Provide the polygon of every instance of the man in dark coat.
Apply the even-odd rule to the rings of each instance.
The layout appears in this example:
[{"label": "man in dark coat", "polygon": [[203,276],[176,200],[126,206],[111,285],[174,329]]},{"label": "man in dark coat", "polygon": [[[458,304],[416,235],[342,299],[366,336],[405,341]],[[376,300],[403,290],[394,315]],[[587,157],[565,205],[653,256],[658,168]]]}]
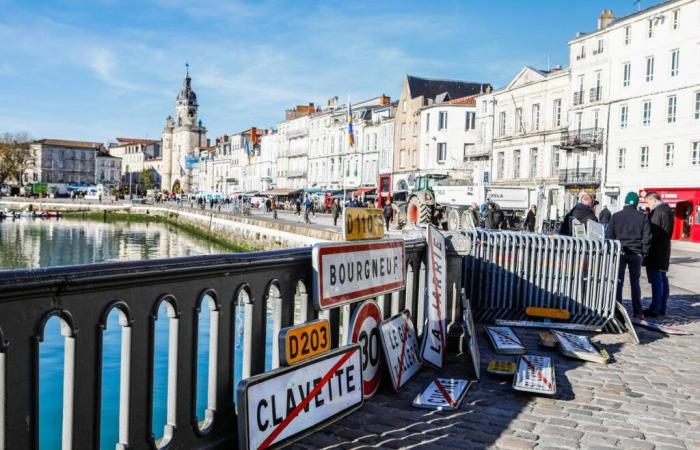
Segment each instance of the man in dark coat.
[{"label": "man in dark coat", "polygon": [[383,214],[385,221],[386,231],[388,232],[389,230],[391,220],[392,221],[394,214],[393,208],[391,204],[391,201],[387,201],[386,204],[383,209]]},{"label": "man in dark coat", "polygon": [[604,225],[607,225],[610,221],[612,215],[607,206],[608,205],[604,205],[599,215],[599,222]]},{"label": "man in dark coat", "polygon": [[523,229],[532,233],[535,229],[536,223],[536,205],[531,205],[530,209],[529,209],[523,224]]},{"label": "man in dark coat", "polygon": [[674,215],[669,205],[661,201],[659,193],[651,192],[645,196],[646,203],[651,208],[650,219],[652,237],[650,250],[645,260],[647,275],[652,287],[652,301],[648,309],[643,312],[646,317],[656,317],[660,315],[665,315],[669,291],[669,285],[667,273],[669,267],[671,248],[671,239],[674,227]]},{"label": "man in dark coat", "polygon": [[628,267],[631,288],[633,312],[634,318],[644,319],[641,302],[640,278],[642,262],[645,256],[648,255],[651,242],[651,232],[649,222],[646,216],[637,210],[639,198],[635,192],[629,192],[625,198],[625,205],[623,209],[613,214],[606,230],[606,238],[611,239],[616,239],[620,241],[622,246],[622,254],[617,276],[617,285],[616,300],[621,303],[625,272]]},{"label": "man in dark coat", "polygon": [[589,220],[596,222],[598,221],[593,209],[593,203],[594,201],[591,195],[587,193],[583,193],[579,201],[570,212],[566,214],[562,222],[559,234],[571,236],[572,234],[572,220],[575,218],[585,226]]}]

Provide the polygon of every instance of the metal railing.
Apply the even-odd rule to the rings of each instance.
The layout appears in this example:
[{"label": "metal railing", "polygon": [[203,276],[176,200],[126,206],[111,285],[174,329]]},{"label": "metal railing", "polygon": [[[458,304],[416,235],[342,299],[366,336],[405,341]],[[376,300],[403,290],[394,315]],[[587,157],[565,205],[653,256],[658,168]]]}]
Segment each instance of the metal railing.
[{"label": "metal railing", "polygon": [[604,132],[604,128],[584,128],[586,129],[573,130],[569,130],[562,133],[561,142],[561,147],[570,149],[572,148],[595,147],[600,147],[602,144]]},{"label": "metal railing", "polygon": [[563,185],[591,185],[600,184],[601,180],[601,168],[591,168],[563,169],[559,171],[559,182]]},{"label": "metal railing", "polygon": [[[237,419],[234,403],[235,320],[237,309],[243,308],[245,316],[242,365],[243,377],[262,373],[270,356],[274,365],[278,329],[293,324],[296,314],[301,322],[319,317],[311,298],[311,248],[267,252],[201,256],[151,261],[124,262],[0,272],[0,401],[0,445],[0,449],[37,449],[39,444],[39,353],[47,321],[55,315],[60,321],[64,341],[63,449],[99,449],[102,373],[102,338],[108,315],[117,310],[122,331],[119,403],[119,440],[115,443],[117,449],[178,448],[238,448]],[[413,312],[417,325],[424,320],[418,294],[423,288],[424,271],[421,266],[425,245],[423,240],[406,242],[406,260],[409,267],[406,290],[381,297],[379,303],[385,318],[405,308]],[[167,306],[169,328],[166,431],[152,429],[154,383],[165,380],[154,380],[154,335],[155,323],[160,305]],[[199,310],[207,307],[211,310],[207,407],[205,417],[196,417],[198,328]],[[343,332],[340,308],[325,312],[331,323],[333,348],[338,346]],[[272,355],[266,353],[266,334],[274,335]],[[268,305],[274,305],[272,330],[268,329]],[[161,433],[164,437],[156,441],[153,436]]]},{"label": "metal railing", "polygon": [[600,101],[602,97],[602,86],[596,86],[598,87],[591,88],[590,91],[590,102],[593,102]]},{"label": "metal railing", "polygon": [[573,99],[573,105],[575,106],[583,104],[584,98],[584,92],[582,91],[577,91],[579,92],[574,92]]}]

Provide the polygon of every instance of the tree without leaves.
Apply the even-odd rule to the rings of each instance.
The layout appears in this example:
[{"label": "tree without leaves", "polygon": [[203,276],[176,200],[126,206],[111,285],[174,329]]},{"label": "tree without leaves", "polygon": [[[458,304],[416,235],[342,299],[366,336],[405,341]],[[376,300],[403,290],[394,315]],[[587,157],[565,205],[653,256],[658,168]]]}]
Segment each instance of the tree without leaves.
[{"label": "tree without leaves", "polygon": [[13,133],[5,132],[0,135],[0,184],[4,184],[8,180],[14,179],[21,187],[24,174],[34,162],[34,156],[31,149],[31,137],[26,133]]}]

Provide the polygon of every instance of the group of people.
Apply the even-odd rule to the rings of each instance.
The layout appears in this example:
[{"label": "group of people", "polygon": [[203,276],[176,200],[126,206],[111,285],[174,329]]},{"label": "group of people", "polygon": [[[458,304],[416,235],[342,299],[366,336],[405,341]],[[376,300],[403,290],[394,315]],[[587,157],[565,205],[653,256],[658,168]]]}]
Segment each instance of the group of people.
[{"label": "group of people", "polygon": [[[613,215],[605,206],[597,217],[595,211],[597,204],[589,194],[583,194],[580,200],[564,218],[560,233],[571,235],[573,218],[585,225],[590,221],[601,223],[605,229],[606,238],[619,240],[623,248],[617,278],[617,301],[621,303],[625,272],[629,273],[633,311],[633,317],[638,318],[665,316],[669,294],[669,284],[667,274],[669,268],[671,248],[671,241],[674,225],[674,215],[669,205],[663,202],[658,192],[648,192],[644,198],[647,209],[639,211],[639,196],[634,192],[630,192],[625,196],[624,207]],[[642,265],[646,268],[646,274],[652,290],[652,301],[646,310],[642,307],[640,282]]]}]

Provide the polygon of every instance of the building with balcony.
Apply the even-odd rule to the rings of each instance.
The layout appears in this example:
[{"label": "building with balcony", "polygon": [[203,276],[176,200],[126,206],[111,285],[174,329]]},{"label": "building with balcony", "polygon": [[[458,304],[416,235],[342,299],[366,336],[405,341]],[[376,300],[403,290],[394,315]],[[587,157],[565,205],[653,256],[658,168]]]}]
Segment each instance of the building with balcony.
[{"label": "building with balcony", "polygon": [[[489,137],[491,137],[491,165],[487,193],[502,188],[514,188],[527,189],[529,204],[538,204],[538,220],[555,219],[562,214],[563,194],[559,184],[559,172],[563,154],[561,143],[568,127],[567,112],[570,102],[570,70],[557,67],[551,70],[541,70],[525,66],[507,86],[490,94],[477,97],[476,102],[480,109],[477,122],[479,137],[473,158],[483,154],[489,148]],[[517,213],[524,213],[528,205],[522,204]]]},{"label": "building with balcony", "polygon": [[[312,103],[307,106],[298,106],[293,110],[288,110],[285,114],[286,120],[278,124],[276,137],[277,159],[277,188],[290,189],[304,189],[307,185],[306,173],[307,169],[309,146],[309,124],[310,116],[314,109]],[[291,172],[295,176],[288,176]]]},{"label": "building with balcony", "polygon": [[420,144],[421,140],[422,127],[420,121],[420,109],[433,104],[486,92],[487,88],[492,86],[488,83],[423,78],[407,75],[404,80],[396,112],[394,142],[394,156],[393,179],[394,189],[399,190],[410,189],[420,169],[420,163],[423,159],[420,154],[423,150]]},{"label": "building with balcony", "polygon": [[96,181],[96,156],[98,151],[104,151],[103,143],[53,139],[42,139],[31,143],[31,149],[33,162],[25,173],[23,183],[30,183],[38,182],[47,183],[56,183],[63,184],[76,183],[94,185]]},{"label": "building with balcony", "polygon": [[101,184],[109,188],[117,187],[120,183],[122,171],[121,167],[122,163],[122,159],[112,154],[106,149],[102,149],[97,151],[95,158],[95,177],[96,183]]},{"label": "building with balcony", "polygon": [[[700,2],[691,0],[669,0],[624,17],[615,18],[611,10],[600,14],[598,29],[571,41],[572,52],[577,53],[582,47],[603,48],[603,52],[596,56],[602,69],[603,93],[599,128],[607,128],[604,132],[592,134],[592,112],[595,108],[583,108],[580,112],[590,117],[582,120],[581,141],[588,144],[602,142],[605,160],[595,165],[596,170],[602,169],[601,201],[618,210],[626,192],[647,189],[692,189],[700,187]],[[694,217],[700,213],[699,206],[690,198],[666,199],[676,210],[678,229],[689,229]],[[591,162],[580,166],[588,171],[593,169]]]},{"label": "building with balcony", "polygon": [[116,141],[109,144],[109,154],[113,156],[121,159],[121,183],[125,184],[130,182],[138,185],[141,175],[144,170],[151,170],[151,177],[155,189],[161,189],[162,158],[161,145],[161,141],[141,138],[131,138],[119,137],[114,140]]}]

